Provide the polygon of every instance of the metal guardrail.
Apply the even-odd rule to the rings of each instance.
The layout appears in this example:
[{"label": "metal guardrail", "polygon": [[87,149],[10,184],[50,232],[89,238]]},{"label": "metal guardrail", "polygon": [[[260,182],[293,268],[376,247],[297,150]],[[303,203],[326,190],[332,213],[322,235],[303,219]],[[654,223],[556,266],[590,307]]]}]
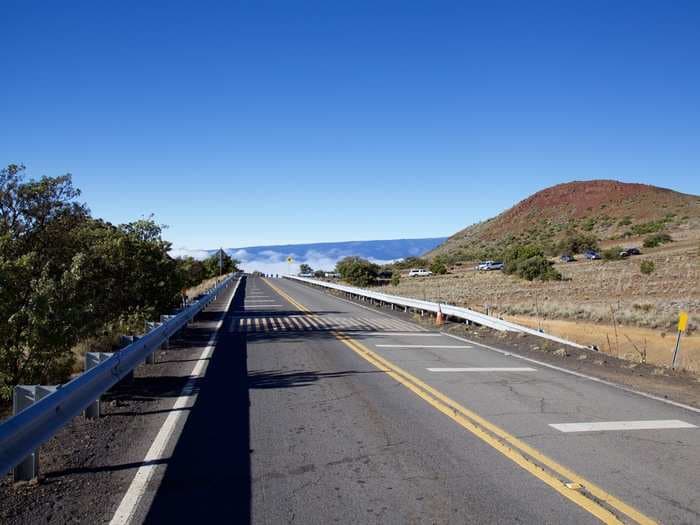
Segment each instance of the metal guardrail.
[{"label": "metal guardrail", "polygon": [[[58,386],[50,393],[42,393],[24,404],[28,406],[0,424],[0,476],[27,459],[33,459],[37,448],[52,437],[56,432],[91,405],[104,393],[127,375],[174,335],[215,299],[220,292],[229,287],[238,275],[231,275],[196,301],[188,305],[162,323],[155,324],[150,331],[143,335],[127,346],[65,384]],[[36,476],[36,461],[33,469]]]},{"label": "metal guardrail", "polygon": [[461,319],[500,331],[518,332],[525,333],[570,346],[582,349],[591,349],[589,347],[537,330],[504,320],[466,308],[442,303],[438,303],[382,293],[360,288],[343,285],[296,276],[286,275],[285,278],[339,291],[353,295],[408,308],[436,313],[440,312],[445,315]]}]

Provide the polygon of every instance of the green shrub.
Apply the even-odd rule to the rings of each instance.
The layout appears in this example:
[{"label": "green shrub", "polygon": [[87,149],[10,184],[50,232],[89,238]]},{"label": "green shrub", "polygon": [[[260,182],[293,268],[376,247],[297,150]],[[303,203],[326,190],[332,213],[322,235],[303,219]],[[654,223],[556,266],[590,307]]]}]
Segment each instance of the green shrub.
[{"label": "green shrub", "polygon": [[598,251],[598,243],[597,238],[593,235],[587,234],[583,234],[576,232],[571,232],[562,240],[557,245],[556,253],[577,254],[585,252],[587,250]]},{"label": "green shrub", "polygon": [[557,280],[561,279],[561,274],[553,267],[553,263],[548,260],[544,255],[544,250],[541,246],[531,244],[527,245],[517,245],[508,248],[504,256],[504,272],[508,274],[514,274],[519,276],[528,280]]},{"label": "green shrub", "polygon": [[516,274],[518,271],[518,265],[520,262],[535,256],[544,256],[544,251],[542,247],[534,244],[527,244],[525,245],[514,245],[509,247],[505,252],[503,258],[504,267],[503,271],[508,274]]},{"label": "green shrub", "polygon": [[653,233],[657,232],[661,230],[665,227],[666,223],[672,220],[667,216],[666,218],[656,221],[652,221],[632,226],[628,233],[631,233],[631,235],[641,235]]},{"label": "green shrub", "polygon": [[646,237],[643,242],[643,246],[649,248],[653,248],[665,243],[672,242],[672,239],[670,235],[666,233],[659,233],[654,235]]},{"label": "green shrub", "polygon": [[444,261],[441,257],[436,257],[433,261],[430,266],[430,271],[434,274],[438,275],[442,275],[447,273],[447,267]]},{"label": "green shrub", "polygon": [[655,270],[655,265],[653,261],[649,260],[642,260],[640,263],[640,272],[643,274],[648,275],[654,272]]},{"label": "green shrub", "polygon": [[417,257],[408,257],[400,261],[394,262],[394,267],[397,269],[426,268],[425,267],[429,266],[429,261],[423,258]]},{"label": "green shrub", "polygon": [[586,231],[592,231],[596,225],[598,219],[594,218],[587,218],[582,224],[582,229]]},{"label": "green shrub", "polygon": [[553,263],[540,254],[532,257],[519,261],[517,265],[516,274],[521,277],[531,281],[537,279],[544,281],[553,280],[561,280],[562,276],[553,266]]},{"label": "green shrub", "polygon": [[624,217],[618,222],[618,226],[627,226],[631,224],[632,224],[631,217],[627,216]]},{"label": "green shrub", "polygon": [[623,252],[623,248],[619,246],[616,246],[602,251],[601,254],[602,259],[606,261],[611,261],[623,259],[619,252]]},{"label": "green shrub", "polygon": [[398,271],[394,271],[391,278],[391,281],[390,281],[393,286],[398,286],[400,283],[400,272]]}]

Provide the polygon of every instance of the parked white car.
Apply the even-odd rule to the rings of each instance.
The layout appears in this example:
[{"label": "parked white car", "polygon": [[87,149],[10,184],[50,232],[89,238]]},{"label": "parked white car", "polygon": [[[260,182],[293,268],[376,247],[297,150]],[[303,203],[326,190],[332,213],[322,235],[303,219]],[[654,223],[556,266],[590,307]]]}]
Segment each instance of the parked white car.
[{"label": "parked white car", "polygon": [[483,261],[476,267],[479,271],[502,270],[504,266],[502,262],[498,261]]},{"label": "parked white car", "polygon": [[424,269],[411,269],[408,274],[409,277],[421,277],[428,276],[432,275],[432,272],[428,270]]}]

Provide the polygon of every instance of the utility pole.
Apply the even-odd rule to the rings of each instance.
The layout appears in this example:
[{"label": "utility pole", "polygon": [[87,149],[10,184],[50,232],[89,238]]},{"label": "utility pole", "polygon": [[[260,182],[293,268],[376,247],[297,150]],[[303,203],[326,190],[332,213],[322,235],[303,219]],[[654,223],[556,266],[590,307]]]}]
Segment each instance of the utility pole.
[{"label": "utility pole", "polygon": [[220,278],[222,277],[223,269],[223,248],[220,248],[219,253],[219,264],[220,274]]}]

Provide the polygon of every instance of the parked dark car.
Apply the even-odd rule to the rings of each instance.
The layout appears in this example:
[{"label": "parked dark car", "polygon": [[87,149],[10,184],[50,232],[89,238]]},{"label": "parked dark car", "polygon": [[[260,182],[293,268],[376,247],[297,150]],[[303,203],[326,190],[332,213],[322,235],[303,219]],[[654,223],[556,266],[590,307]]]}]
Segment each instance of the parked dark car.
[{"label": "parked dark car", "polygon": [[572,262],[573,262],[576,260],[572,255],[568,254],[564,254],[560,256],[560,261],[567,263]]},{"label": "parked dark car", "polygon": [[634,255],[640,255],[641,253],[639,249],[634,247],[630,248],[628,248],[620,252],[619,255],[622,257],[626,257]]},{"label": "parked dark car", "polygon": [[600,254],[592,250],[589,250],[584,253],[584,257],[587,259],[592,260],[602,259],[601,258]]}]

